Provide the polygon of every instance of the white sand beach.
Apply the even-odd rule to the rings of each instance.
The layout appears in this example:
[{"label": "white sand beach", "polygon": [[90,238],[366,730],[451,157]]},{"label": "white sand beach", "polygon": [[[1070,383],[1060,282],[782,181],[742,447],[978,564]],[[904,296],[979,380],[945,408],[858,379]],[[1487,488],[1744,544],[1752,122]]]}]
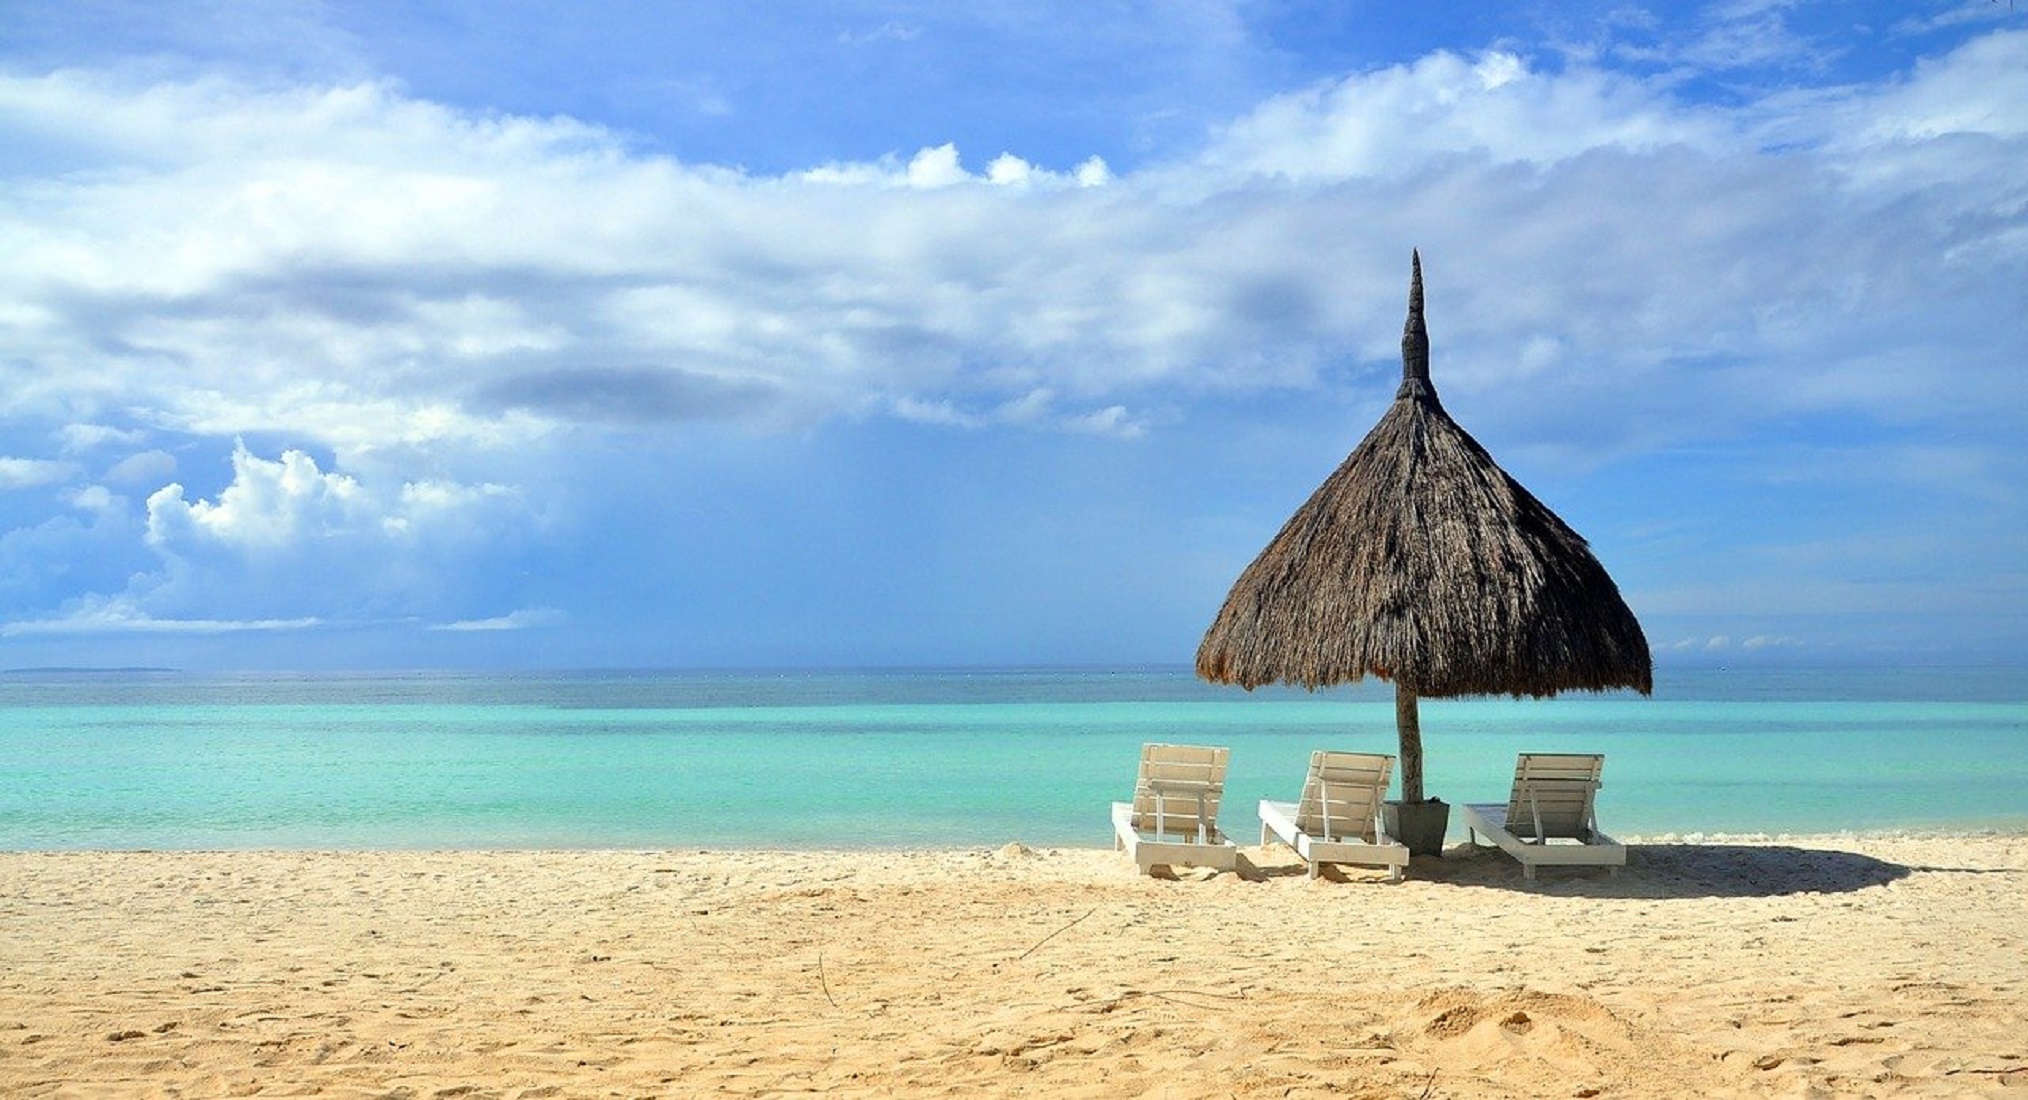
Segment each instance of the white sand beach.
[{"label": "white sand beach", "polygon": [[819,1093],[843,1095],[1538,1097],[2028,1095],[2028,838],[2016,835],[1791,838],[1635,844],[1624,872],[1546,869],[1536,885],[1493,849],[1419,861],[1402,885],[1362,869],[1309,882],[1286,849],[1246,847],[1242,872],[1147,879],[1107,849],[894,852],[0,853],[0,1095],[38,1097],[305,1095],[376,1097],[577,1097]]}]

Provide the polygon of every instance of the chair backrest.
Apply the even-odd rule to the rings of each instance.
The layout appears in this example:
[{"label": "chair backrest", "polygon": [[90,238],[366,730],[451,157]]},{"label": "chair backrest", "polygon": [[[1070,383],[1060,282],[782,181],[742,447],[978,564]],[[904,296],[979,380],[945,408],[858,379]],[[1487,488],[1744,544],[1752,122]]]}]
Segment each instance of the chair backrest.
[{"label": "chair backrest", "polygon": [[1195,836],[1214,827],[1222,794],[1230,749],[1218,747],[1150,743],[1143,746],[1134,797],[1133,824],[1137,830],[1163,835],[1184,834]]},{"label": "chair backrest", "polygon": [[1506,822],[1508,830],[1519,837],[1589,839],[1595,831],[1595,795],[1600,786],[1604,756],[1597,754],[1557,754],[1523,753],[1518,757]]},{"label": "chair backrest", "polygon": [[1394,759],[1391,755],[1314,750],[1297,808],[1296,825],[1303,832],[1324,840],[1361,839],[1371,843],[1377,840],[1377,821],[1388,786]]}]

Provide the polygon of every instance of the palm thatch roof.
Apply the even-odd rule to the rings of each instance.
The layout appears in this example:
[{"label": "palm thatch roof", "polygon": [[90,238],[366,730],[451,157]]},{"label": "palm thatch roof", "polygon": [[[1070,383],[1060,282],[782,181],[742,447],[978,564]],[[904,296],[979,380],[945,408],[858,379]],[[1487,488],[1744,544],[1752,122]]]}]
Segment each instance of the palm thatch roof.
[{"label": "palm thatch roof", "polygon": [[1417,696],[1505,695],[1541,697],[1572,689],[1652,688],[1652,661],[1643,630],[1585,540],[1497,465],[1487,451],[1445,413],[1430,382],[1419,253],[1414,266],[1403,348],[1403,382],[1382,419],[1241,574],[1199,646],[1195,668],[1207,680],[1251,687],[1279,681],[1313,689],[1374,674]]}]

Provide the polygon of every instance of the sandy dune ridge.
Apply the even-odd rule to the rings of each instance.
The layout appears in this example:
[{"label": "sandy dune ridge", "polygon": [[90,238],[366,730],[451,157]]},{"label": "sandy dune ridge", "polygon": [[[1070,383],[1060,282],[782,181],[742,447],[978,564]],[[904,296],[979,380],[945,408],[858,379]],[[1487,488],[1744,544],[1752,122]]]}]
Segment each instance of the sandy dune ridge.
[{"label": "sandy dune ridge", "polygon": [[623,1097],[740,1094],[1266,1097],[2028,1096],[2028,836],[2002,835],[1722,839],[1635,845],[1624,874],[1547,869],[1535,885],[1492,849],[1418,861],[1404,884],[1359,869],[1311,883],[1283,848],[1248,848],[1241,872],[1146,879],[1110,850],[872,851],[0,853],[0,1094],[11,1096]]}]

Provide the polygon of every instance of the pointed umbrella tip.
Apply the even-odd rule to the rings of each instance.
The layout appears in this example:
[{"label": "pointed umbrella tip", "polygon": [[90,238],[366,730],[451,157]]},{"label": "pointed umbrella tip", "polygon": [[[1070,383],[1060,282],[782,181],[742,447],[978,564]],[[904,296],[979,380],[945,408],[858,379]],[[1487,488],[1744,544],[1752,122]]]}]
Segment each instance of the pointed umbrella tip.
[{"label": "pointed umbrella tip", "polygon": [[1434,399],[1435,395],[1429,376],[1429,342],[1424,317],[1424,298],[1419,248],[1412,251],[1412,276],[1407,315],[1402,340],[1403,379],[1396,398],[1413,397]]}]

